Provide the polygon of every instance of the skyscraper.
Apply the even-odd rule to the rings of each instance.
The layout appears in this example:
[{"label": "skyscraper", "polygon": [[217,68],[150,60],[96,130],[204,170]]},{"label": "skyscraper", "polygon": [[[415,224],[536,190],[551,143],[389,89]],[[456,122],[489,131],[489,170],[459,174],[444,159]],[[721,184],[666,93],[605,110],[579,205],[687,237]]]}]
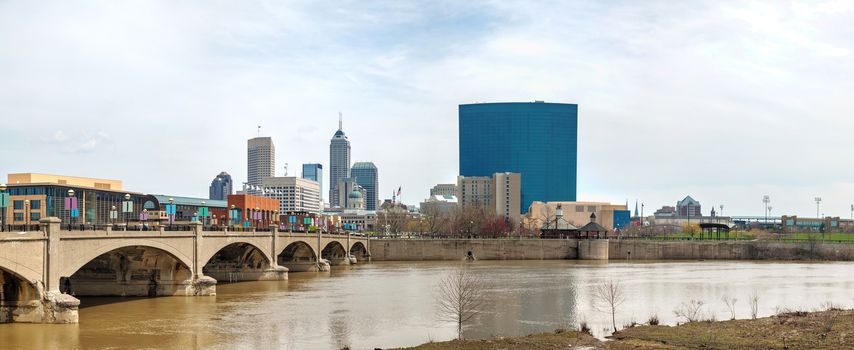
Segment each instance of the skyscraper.
[{"label": "skyscraper", "polygon": [[323,181],[323,175],[322,164],[316,163],[311,163],[307,164],[302,164],[302,178],[314,181],[319,184],[319,190],[322,197],[323,189],[322,185]]},{"label": "skyscraper", "polygon": [[216,200],[227,200],[228,195],[232,194],[233,183],[230,175],[226,172],[222,172],[214,178],[209,188],[209,199]]},{"label": "skyscraper", "polygon": [[577,105],[537,101],[532,103],[489,103],[459,105],[459,160],[461,176],[490,176],[495,173],[512,172],[521,174],[521,211],[525,212],[533,201],[576,201],[577,160]]},{"label": "skyscraper", "polygon": [[378,170],[374,163],[370,162],[355,162],[352,167],[350,174],[355,180],[358,185],[365,189],[367,194],[364,202],[366,210],[376,210],[377,203],[378,179]]},{"label": "skyscraper", "polygon": [[248,140],[247,175],[247,181],[249,185],[260,185],[263,178],[271,177],[275,176],[275,149],[271,137],[257,137]]},{"label": "skyscraper", "polygon": [[340,182],[350,176],[350,154],[351,150],[350,143],[342,128],[342,121],[340,113],[339,116],[339,127],[333,136],[330,142],[330,186],[329,201],[331,206],[335,206],[346,207],[346,197],[339,195],[338,187]]}]

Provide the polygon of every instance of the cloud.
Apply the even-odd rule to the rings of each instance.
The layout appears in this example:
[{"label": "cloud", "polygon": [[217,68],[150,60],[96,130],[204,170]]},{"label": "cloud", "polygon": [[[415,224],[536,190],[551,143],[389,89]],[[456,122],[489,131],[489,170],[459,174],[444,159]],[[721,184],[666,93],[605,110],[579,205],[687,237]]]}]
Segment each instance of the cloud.
[{"label": "cloud", "polygon": [[[0,155],[0,169],[21,168],[124,179],[129,190],[204,196],[210,179],[225,169],[239,180],[244,173],[246,139],[254,136],[258,123],[277,145],[277,164],[328,161],[328,143],[342,110],[345,129],[353,145],[353,161],[373,160],[380,169],[380,195],[403,185],[411,204],[425,197],[433,184],[452,181],[457,171],[457,104],[480,101],[528,101],[537,99],[580,104],[579,190],[586,197],[616,201],[638,198],[651,206],[671,204],[688,193],[704,203],[724,203],[730,212],[761,213],[756,197],[771,193],[781,213],[813,214],[808,199],[820,194],[829,208],[846,213],[853,189],[836,185],[854,177],[854,166],[842,161],[853,146],[854,121],[848,117],[854,65],[851,61],[854,12],[849,2],[677,2],[668,1],[618,2],[443,1],[427,3],[341,1],[294,3],[247,2],[235,3],[179,2],[95,3],[85,4],[0,1],[0,118],[14,118],[15,123],[5,123],[0,148],[21,147]],[[135,153],[156,152],[165,171],[138,172]],[[17,136],[45,128],[44,146]],[[110,162],[91,159],[108,154]]]}]

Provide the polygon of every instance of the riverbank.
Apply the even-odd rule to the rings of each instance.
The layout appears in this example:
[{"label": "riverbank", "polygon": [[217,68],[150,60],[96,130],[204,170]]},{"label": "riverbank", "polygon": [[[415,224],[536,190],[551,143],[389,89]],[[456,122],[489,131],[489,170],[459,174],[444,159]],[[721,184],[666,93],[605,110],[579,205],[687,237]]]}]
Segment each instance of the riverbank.
[{"label": "riverbank", "polygon": [[534,349],[601,349],[614,350],[637,349],[822,349],[854,349],[854,310],[832,310],[817,312],[796,312],[780,314],[775,316],[750,320],[712,321],[691,322],[677,326],[653,326],[645,325],[628,328],[617,332],[611,336],[609,341],[599,341],[588,334],[575,331],[564,331],[557,333],[547,333],[518,337],[499,338],[487,340],[459,340],[430,343],[406,349],[419,350],[442,350],[449,349],[472,350],[501,349],[511,350]]}]

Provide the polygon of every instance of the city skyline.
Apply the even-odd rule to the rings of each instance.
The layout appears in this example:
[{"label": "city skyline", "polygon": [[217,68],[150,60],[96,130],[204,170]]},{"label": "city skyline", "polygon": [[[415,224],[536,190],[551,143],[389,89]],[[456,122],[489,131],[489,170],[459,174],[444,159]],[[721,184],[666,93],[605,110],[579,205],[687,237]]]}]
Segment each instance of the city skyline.
[{"label": "city skyline", "polygon": [[[212,175],[224,170],[235,175],[235,183],[245,182],[245,141],[260,132],[276,140],[278,164],[326,163],[328,139],[340,110],[347,118],[354,159],[374,161],[383,171],[379,196],[402,187],[405,203],[419,203],[434,184],[452,182],[458,172],[456,110],[461,103],[541,100],[579,105],[578,200],[645,203],[648,212],[690,195],[711,208],[725,205],[724,214],[763,215],[762,195],[771,195],[775,214],[816,215],[814,197],[822,197],[821,212],[847,218],[854,195],[854,168],[844,162],[845,151],[854,145],[845,132],[854,128],[845,108],[854,68],[850,62],[853,6],[837,3],[764,5],[760,3],[668,5],[601,4],[590,1],[555,5],[548,12],[539,4],[477,3],[427,7],[395,3],[374,3],[366,8],[350,3],[334,7],[313,4],[272,6],[254,4],[216,5],[152,3],[79,7],[60,3],[48,12],[25,2],[0,3],[0,110],[7,124],[0,132],[0,171],[53,173],[122,179],[130,190],[204,197]],[[156,152],[161,160],[150,165],[140,161],[140,156]],[[588,14],[583,19],[565,15],[578,12]]]}]

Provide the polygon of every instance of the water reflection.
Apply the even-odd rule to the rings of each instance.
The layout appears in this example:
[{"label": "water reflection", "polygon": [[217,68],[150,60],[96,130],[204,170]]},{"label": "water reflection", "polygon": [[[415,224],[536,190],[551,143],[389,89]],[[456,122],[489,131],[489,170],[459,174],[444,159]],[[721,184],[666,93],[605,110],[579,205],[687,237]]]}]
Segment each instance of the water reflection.
[{"label": "water reflection", "polygon": [[[432,340],[446,340],[455,336],[455,325],[440,323],[435,318],[435,285],[445,274],[459,262],[417,262],[413,263],[373,263],[338,269],[330,273],[292,273],[289,281],[251,282],[219,285],[217,297],[109,298],[81,298],[80,325],[40,325],[0,324],[0,343],[5,348],[171,348],[194,349],[339,349],[346,346],[356,349],[412,345]],[[748,296],[755,291],[760,292],[760,316],[770,315],[776,308],[813,309],[828,301],[847,307],[854,305],[850,292],[854,286],[852,263],[649,262],[631,262],[592,263],[572,261],[479,261],[469,266],[488,281],[486,293],[489,297],[480,314],[463,332],[467,338],[520,335],[576,326],[585,320],[599,336],[610,324],[609,315],[593,310],[592,288],[598,283],[612,279],[620,280],[628,296],[627,301],[617,312],[618,327],[632,321],[643,322],[652,314],[657,314],[663,323],[675,324],[673,309],[681,302],[695,299],[705,301],[705,312],[720,319],[729,318],[729,311],[720,298],[730,296],[740,299],[735,308],[737,318],[749,318]]]}]

